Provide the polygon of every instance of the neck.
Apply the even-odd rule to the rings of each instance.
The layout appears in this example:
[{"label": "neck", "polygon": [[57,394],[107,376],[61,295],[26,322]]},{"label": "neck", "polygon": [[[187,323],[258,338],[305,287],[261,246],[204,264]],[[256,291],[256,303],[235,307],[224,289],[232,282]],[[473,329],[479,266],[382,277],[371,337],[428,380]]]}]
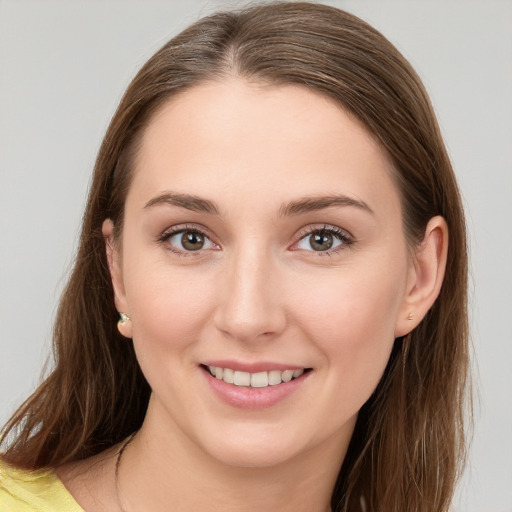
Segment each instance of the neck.
[{"label": "neck", "polygon": [[264,510],[321,512],[330,512],[330,501],[332,492],[349,439],[339,439],[334,436],[318,446],[290,460],[276,464],[262,467],[243,467],[226,464],[214,459],[202,451],[178,429],[164,432],[146,421],[142,428],[129,444],[123,454],[118,476],[119,502],[125,512],[137,512],[143,510],[177,510],[184,512],[213,509],[228,512],[234,511],[253,512]]}]

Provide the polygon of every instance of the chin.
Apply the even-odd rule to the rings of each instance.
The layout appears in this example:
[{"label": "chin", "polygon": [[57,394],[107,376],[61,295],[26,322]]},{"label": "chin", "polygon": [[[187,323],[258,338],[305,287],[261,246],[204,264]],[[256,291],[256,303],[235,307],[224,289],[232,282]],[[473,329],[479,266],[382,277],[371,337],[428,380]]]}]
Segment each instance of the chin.
[{"label": "chin", "polygon": [[274,450],[273,448],[263,447],[230,446],[220,450],[217,448],[209,454],[219,462],[224,465],[239,468],[267,468],[276,467],[287,463],[294,459],[298,455],[296,450]]},{"label": "chin", "polygon": [[221,435],[221,439],[210,438],[203,446],[204,451],[212,458],[225,465],[240,468],[267,468],[282,465],[298,457],[302,452],[307,451],[306,443],[293,436],[289,436],[282,428],[276,433],[260,429],[244,429],[237,435]]}]

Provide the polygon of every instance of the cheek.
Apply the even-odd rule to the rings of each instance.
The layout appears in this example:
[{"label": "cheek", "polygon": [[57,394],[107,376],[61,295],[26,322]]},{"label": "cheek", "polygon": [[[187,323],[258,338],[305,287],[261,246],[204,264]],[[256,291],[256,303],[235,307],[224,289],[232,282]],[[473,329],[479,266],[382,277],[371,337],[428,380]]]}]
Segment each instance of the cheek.
[{"label": "cheek", "polygon": [[301,299],[296,302],[296,318],[302,329],[320,350],[327,365],[332,371],[332,378],[339,379],[339,385],[351,389],[361,389],[369,396],[379,381],[388,361],[394,341],[394,335],[396,320],[402,301],[405,284],[402,272],[370,272],[366,266],[365,272],[358,273],[353,269],[342,269],[330,278],[318,279],[306,287],[308,294],[302,294]]},{"label": "cheek", "polygon": [[[150,386],[166,404],[176,403],[175,396],[189,396],[190,390],[186,384],[191,370],[196,372],[195,355],[202,330],[210,317],[213,290],[198,278],[190,279],[190,272],[171,271],[169,265],[155,265],[134,265],[127,288],[133,320],[133,342],[138,362]],[[197,405],[192,397],[177,404],[180,415],[186,416]]]},{"label": "cheek", "polygon": [[210,315],[214,293],[213,281],[191,274],[190,269],[174,269],[169,265],[156,262],[146,264],[134,262],[127,272],[131,279],[126,284],[127,295],[130,300],[129,305],[133,320],[134,342],[141,347],[150,344],[151,351],[174,351],[189,346],[198,339],[198,334]]},{"label": "cheek", "polygon": [[296,291],[290,296],[298,298],[296,302],[296,309],[300,309],[300,316],[322,326],[321,330],[327,329],[332,336],[348,334],[348,332],[385,331],[393,335],[396,317],[403,298],[405,283],[402,273],[394,272],[373,272],[365,267],[361,272],[351,269],[334,270],[330,275],[312,276],[299,282]]}]

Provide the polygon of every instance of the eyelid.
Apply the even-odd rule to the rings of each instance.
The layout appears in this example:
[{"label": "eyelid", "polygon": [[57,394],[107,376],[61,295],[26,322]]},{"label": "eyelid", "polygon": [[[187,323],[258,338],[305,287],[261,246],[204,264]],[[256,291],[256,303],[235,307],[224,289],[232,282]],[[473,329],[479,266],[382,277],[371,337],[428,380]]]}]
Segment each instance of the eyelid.
[{"label": "eyelid", "polygon": [[324,223],[314,223],[306,226],[302,228],[296,233],[295,237],[298,239],[303,237],[314,232],[321,231],[326,231],[332,233],[338,234],[350,240],[354,240],[354,237],[348,230],[332,224]]},{"label": "eyelid", "polygon": [[[208,250],[219,250],[220,248],[219,244],[214,240],[215,236],[211,235],[209,230],[203,226],[195,224],[188,224],[180,224],[166,228],[157,238],[157,242],[164,244],[166,244],[166,249],[180,256],[198,256]],[[173,246],[169,243],[169,239],[178,234],[182,233],[187,232],[197,233],[209,240],[209,242],[215,246],[215,248],[200,249],[196,251],[191,251],[181,250]]]},{"label": "eyelid", "polygon": [[[318,255],[330,255],[342,251],[352,244],[355,240],[353,235],[345,229],[329,224],[317,224],[315,225],[308,225],[297,232],[296,236],[296,240],[292,245],[290,249],[293,250],[301,250]],[[298,248],[297,246],[304,238],[318,232],[326,232],[333,235],[341,241],[340,245],[334,248],[323,251],[318,251],[302,249]]]},{"label": "eyelid", "polygon": [[[295,241],[290,248],[292,250],[308,252],[318,255],[330,255],[342,251],[352,244],[355,240],[352,234],[346,230],[337,226],[323,223],[325,224],[313,224],[300,229],[295,236]],[[221,250],[220,244],[215,241],[215,236],[210,234],[210,230],[201,225],[187,223],[185,224],[180,224],[166,228],[157,238],[158,243],[166,244],[167,249],[176,254],[183,256],[198,256],[206,251],[213,250]],[[215,246],[214,248],[200,249],[193,251],[181,250],[168,243],[169,239],[178,234],[186,231],[195,232],[209,240],[209,242]],[[342,243],[335,248],[322,251],[308,250],[296,247],[304,238],[318,232],[326,232],[336,237]]]}]

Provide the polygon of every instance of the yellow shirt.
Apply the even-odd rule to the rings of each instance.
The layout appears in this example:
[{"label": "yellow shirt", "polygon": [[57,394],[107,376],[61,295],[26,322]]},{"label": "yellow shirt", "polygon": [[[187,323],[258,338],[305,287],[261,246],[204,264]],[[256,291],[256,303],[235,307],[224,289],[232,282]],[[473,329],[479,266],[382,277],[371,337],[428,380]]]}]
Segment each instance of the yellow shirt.
[{"label": "yellow shirt", "polygon": [[0,460],[0,512],[84,512],[64,486],[53,470],[39,470],[31,472],[14,468],[6,464]]}]

